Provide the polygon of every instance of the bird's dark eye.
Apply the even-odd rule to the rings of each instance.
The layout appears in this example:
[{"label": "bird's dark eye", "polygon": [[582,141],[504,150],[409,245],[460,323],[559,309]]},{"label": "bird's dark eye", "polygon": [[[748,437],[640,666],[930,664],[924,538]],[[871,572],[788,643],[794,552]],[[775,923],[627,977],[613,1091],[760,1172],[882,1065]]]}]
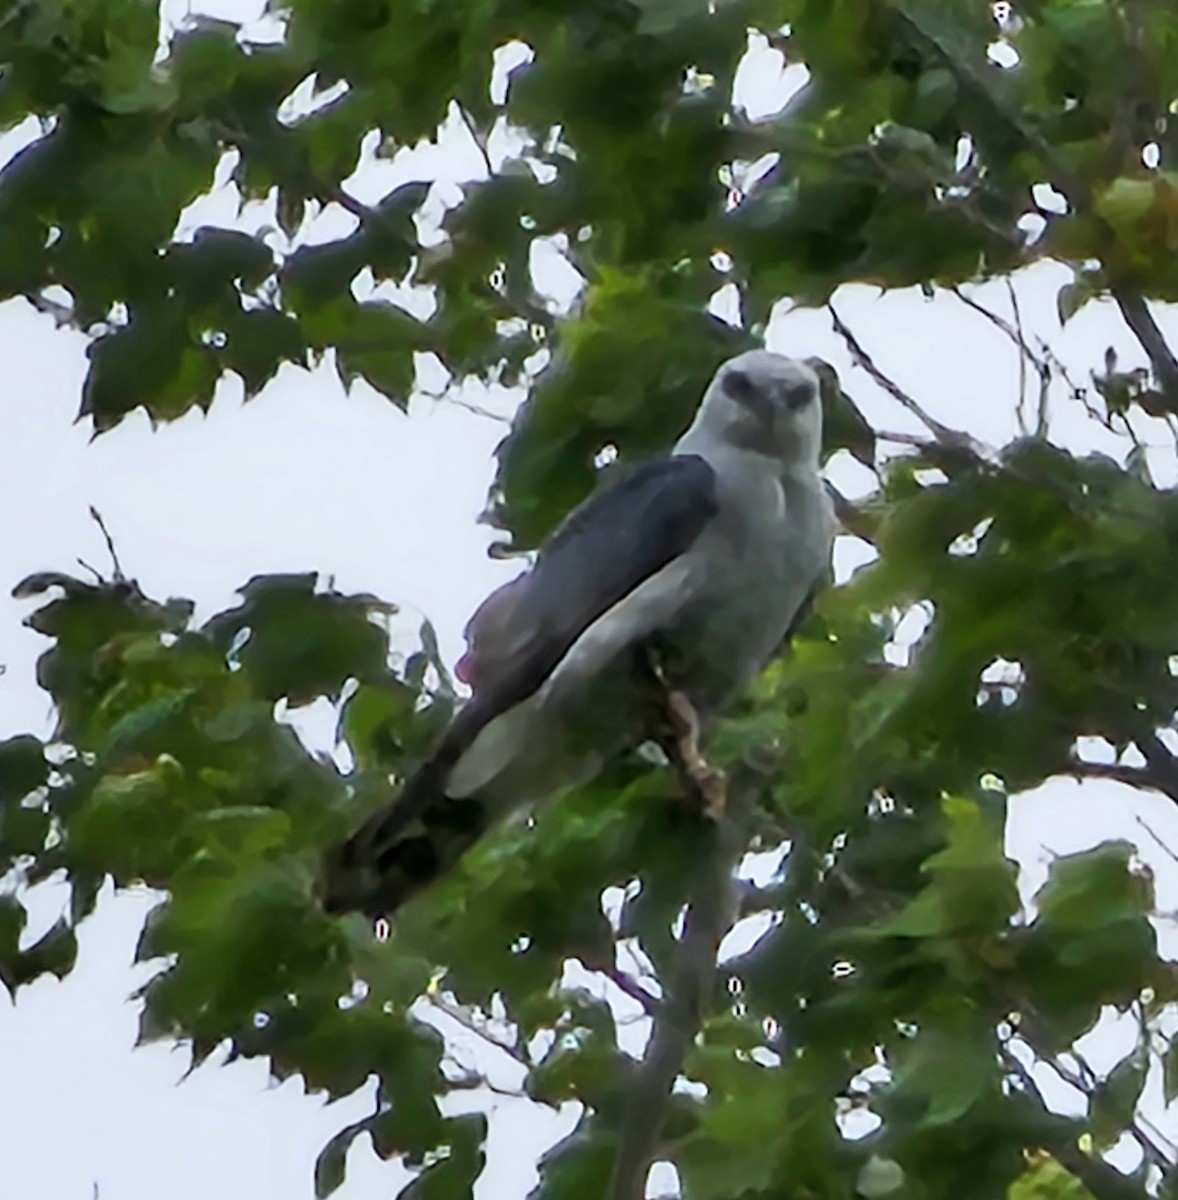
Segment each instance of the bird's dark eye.
[{"label": "bird's dark eye", "polygon": [[813,399],[815,392],[813,385],[807,381],[802,381],[788,386],[785,393],[786,404],[792,410],[796,410],[806,406]]},{"label": "bird's dark eye", "polygon": [[747,403],[754,401],[757,394],[756,389],[750,378],[744,371],[737,369],[731,369],[725,373],[723,387],[727,395],[738,402]]}]

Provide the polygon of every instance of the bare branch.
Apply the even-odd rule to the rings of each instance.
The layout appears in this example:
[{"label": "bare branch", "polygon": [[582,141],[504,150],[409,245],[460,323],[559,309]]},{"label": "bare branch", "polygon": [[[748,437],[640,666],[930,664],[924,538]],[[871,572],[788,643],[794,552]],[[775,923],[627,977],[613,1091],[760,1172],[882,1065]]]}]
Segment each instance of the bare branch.
[{"label": "bare branch", "polygon": [[1157,788],[1149,769],[1114,763],[1102,763],[1071,760],[1066,773],[1080,780],[1105,780],[1123,783],[1140,788]]},{"label": "bare branch", "polygon": [[494,176],[495,172],[489,154],[485,139],[481,136],[465,106],[457,105],[462,120],[483,159],[489,178]]},{"label": "bare branch", "polygon": [[1146,766],[1139,767],[1116,763],[1100,763],[1071,759],[1065,772],[1078,779],[1101,779],[1122,783],[1133,787],[1158,791],[1178,804],[1178,770],[1168,752],[1162,747],[1166,761],[1156,758],[1151,762],[1144,746],[1137,739],[1137,745],[1147,760]]},{"label": "bare branch", "polygon": [[1023,332],[1021,313],[1013,285],[1007,280],[1008,292],[1014,316],[1013,323],[983,305],[956,286],[947,289],[961,302],[997,328],[1014,343],[1019,352],[1020,393],[1019,412],[1021,421],[1026,400],[1027,364],[1031,365],[1038,374],[1040,383],[1036,436],[1042,437],[1045,431],[1047,396],[1051,380],[1051,365],[1046,355],[1036,354],[1027,341]]},{"label": "bare branch", "polygon": [[869,375],[886,392],[924,424],[940,444],[954,449],[965,450],[980,457],[979,448],[969,435],[946,426],[928,413],[920,404],[878,366],[850,329],[841,319],[832,304],[828,302],[827,307],[835,332],[843,339],[855,363]]},{"label": "bare branch", "polygon": [[[1065,1053],[1075,1064],[1074,1068],[1063,1061],[1063,1056],[1046,1049],[1047,1034],[1034,1010],[1024,1011],[1017,1037],[1034,1055],[1037,1061],[1050,1069],[1060,1079],[1079,1092],[1089,1097],[1100,1084],[1102,1079],[1073,1044]],[[1168,1143],[1164,1149],[1152,1135],[1157,1132],[1142,1128],[1145,1122],[1141,1114],[1134,1114],[1133,1119],[1129,1119],[1124,1130],[1136,1141],[1147,1161],[1163,1172],[1171,1170],[1174,1165],[1174,1148]],[[1003,1051],[1004,1057],[1010,1053],[1009,1043]],[[1027,1070],[1018,1064],[1020,1075]],[[1056,1146],[1050,1146],[1051,1151],[1056,1154]]]},{"label": "bare branch", "polygon": [[[1094,208],[1091,187],[1086,178],[1069,167],[1039,130],[1025,120],[1023,115],[1013,104],[998,95],[976,63],[965,61],[944,44],[933,29],[916,14],[905,0],[895,0],[892,6],[898,17],[916,37],[931,49],[955,78],[960,88],[987,109],[996,123],[1006,127],[1038,158],[1054,187],[1066,195],[1073,209],[1082,210],[1115,238],[1117,233]],[[1123,318],[1146,353],[1158,382],[1171,403],[1178,409],[1178,361],[1153,317],[1141,291],[1118,281],[1109,290]]]},{"label": "bare branch", "polygon": [[105,540],[112,564],[114,582],[118,583],[127,582],[127,577],[123,571],[111,536],[102,516],[92,504],[89,509],[90,516],[98,526]]},{"label": "bare branch", "polygon": [[1136,815],[1136,823],[1147,832],[1157,845],[1171,860],[1178,864],[1178,854],[1140,815]]},{"label": "bare branch", "polygon": [[921,448],[929,446],[928,439],[920,435],[902,432],[876,431],[875,435],[877,440]]},{"label": "bare branch", "polygon": [[[1082,1151],[1074,1138],[1061,1126],[1061,1136],[1050,1139],[1050,1143],[1043,1146],[1061,1165],[1073,1175],[1099,1200],[1145,1200],[1146,1192],[1130,1178],[1117,1171],[1101,1159],[1092,1157]],[[1029,1070],[1008,1047],[1003,1047],[1001,1054],[1004,1065],[1017,1080],[1025,1096],[1039,1108],[1045,1117],[1050,1111],[1040,1090]]]},{"label": "bare branch", "polygon": [[436,991],[427,991],[422,998],[432,1007],[445,1016],[492,1047],[506,1054],[526,1069],[529,1065],[516,1045],[497,1036],[489,1029],[478,1021],[468,1009],[459,1004],[450,1002]]},{"label": "bare branch", "polygon": [[475,415],[507,426],[511,426],[511,419],[473,402],[465,400],[456,395],[444,392],[440,397],[435,395],[434,399],[443,400],[455,406],[463,409]]},{"label": "bare branch", "polygon": [[1178,761],[1153,729],[1134,736],[1135,743],[1145,758],[1148,769],[1156,781],[1155,786],[1178,803]]},{"label": "bare branch", "polygon": [[1125,321],[1146,353],[1158,382],[1172,404],[1178,407],[1178,361],[1157,324],[1143,295],[1122,285],[1111,288],[1111,293]]},{"label": "bare branch", "polygon": [[526,1090],[504,1087],[492,1082],[484,1075],[477,1071],[470,1070],[456,1059],[451,1059],[455,1067],[463,1073],[458,1076],[447,1080],[447,1091],[472,1090],[486,1090],[496,1095],[516,1099],[528,1099]]},{"label": "bare branch", "polygon": [[62,304],[52,300],[38,292],[22,293],[25,300],[37,311],[52,317],[57,328],[72,324],[76,318],[76,313],[71,306]]},{"label": "bare branch", "polygon": [[648,1016],[653,1017],[657,1015],[660,1007],[660,1001],[644,989],[638,981],[616,967],[601,969],[601,973],[623,993],[637,1002],[642,1006]]}]

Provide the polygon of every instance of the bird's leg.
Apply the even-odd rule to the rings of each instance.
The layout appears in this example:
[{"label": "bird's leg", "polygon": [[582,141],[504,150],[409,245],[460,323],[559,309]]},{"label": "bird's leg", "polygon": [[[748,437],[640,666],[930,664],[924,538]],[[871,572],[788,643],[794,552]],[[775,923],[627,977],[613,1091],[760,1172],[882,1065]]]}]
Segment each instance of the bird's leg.
[{"label": "bird's leg", "polygon": [[670,686],[655,651],[647,650],[646,664],[658,685],[665,701],[665,716],[668,727],[659,742],[699,803],[703,813],[714,821],[723,817],[726,805],[726,781],[724,773],[706,760],[699,746],[700,724],[698,713],[686,693]]}]

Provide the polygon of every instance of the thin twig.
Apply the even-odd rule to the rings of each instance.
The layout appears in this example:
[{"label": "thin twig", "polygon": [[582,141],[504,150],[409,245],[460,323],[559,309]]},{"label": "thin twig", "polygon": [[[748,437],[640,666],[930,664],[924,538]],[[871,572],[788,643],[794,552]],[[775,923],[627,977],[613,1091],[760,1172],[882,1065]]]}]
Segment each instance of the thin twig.
[{"label": "thin twig", "polygon": [[[1063,1061],[1063,1056],[1045,1048],[1046,1034],[1036,1013],[1031,1009],[1024,1011],[1017,1037],[1034,1055],[1037,1061],[1050,1068],[1057,1077],[1089,1098],[1101,1083],[1101,1078],[1074,1045],[1064,1053],[1076,1064],[1074,1069]],[[1168,1145],[1165,1150],[1155,1142],[1150,1131],[1143,1129],[1139,1122],[1140,1114],[1127,1114],[1125,1131],[1137,1142],[1147,1161],[1166,1172],[1174,1166],[1173,1148]]]},{"label": "thin twig", "polygon": [[370,224],[374,221],[379,220],[380,215],[376,209],[370,207],[351,195],[341,186],[324,186],[322,190],[325,197],[354,216],[363,224]]},{"label": "thin twig", "polygon": [[1037,372],[1040,382],[1039,405],[1036,436],[1041,437],[1045,429],[1046,399],[1051,380],[1051,368],[1046,357],[1036,354],[1027,341],[1022,328],[1021,312],[1013,285],[1007,280],[1008,292],[1015,319],[1013,323],[983,305],[956,286],[948,289],[958,300],[993,325],[1012,341],[1019,352],[1019,421],[1025,433],[1026,427],[1023,411],[1026,403],[1027,363],[1031,364]]},{"label": "thin twig", "polygon": [[[1026,433],[1028,429],[1024,412],[1026,401],[1026,366],[1028,359],[1025,349],[1027,345],[1023,332],[1021,311],[1016,290],[1010,277],[1006,276],[1003,281],[1005,285],[1012,312],[1014,329],[1017,339],[1017,343],[1024,351],[1020,356],[1020,388],[1019,421],[1021,430]],[[1040,380],[1040,416],[1043,410],[1043,398],[1050,383],[1050,372],[1045,363],[1038,364]]]},{"label": "thin twig", "polygon": [[842,531],[868,542],[874,542],[879,530],[881,514],[872,510],[869,504],[853,504],[828,482],[827,491],[831,498],[837,520]]},{"label": "thin twig", "polygon": [[485,164],[489,178],[494,177],[495,173],[485,142],[477,130],[469,113],[464,106],[458,105],[460,116],[470,135],[480,152]]},{"label": "thin twig", "polygon": [[444,393],[440,395],[433,395],[434,400],[444,400],[448,403],[465,410],[477,416],[502,424],[511,426],[511,419],[501,414],[496,413],[482,406],[470,401],[464,400],[452,394]]},{"label": "thin twig", "polygon": [[485,1075],[466,1066],[453,1056],[449,1056],[449,1061],[463,1073],[459,1076],[446,1081],[447,1091],[484,1089],[496,1095],[514,1099],[526,1099],[528,1094],[522,1089],[507,1088],[494,1083]]},{"label": "thin twig", "polygon": [[76,313],[71,306],[62,304],[52,300],[37,292],[27,292],[22,294],[25,300],[37,311],[52,317],[57,328],[72,324],[76,318]]},{"label": "thin twig", "polygon": [[[1174,1166],[1178,1150],[1168,1136],[1157,1130],[1143,1113],[1134,1113],[1126,1131],[1137,1141],[1148,1161],[1165,1171]],[[1082,1077],[1087,1081],[1090,1088],[1099,1085],[1100,1077],[1081,1052],[1073,1046],[1067,1053],[1076,1061]],[[1139,1028],[1143,1036],[1147,1033],[1138,1007]],[[1165,1146],[1161,1145],[1155,1139],[1159,1139]]]},{"label": "thin twig", "polygon": [[1118,782],[1140,788],[1159,788],[1150,772],[1145,768],[1130,766],[1117,763],[1102,763],[1071,760],[1065,772],[1079,780],[1104,780]]},{"label": "thin twig", "polygon": [[616,967],[603,969],[601,973],[623,993],[640,1004],[648,1016],[656,1016],[660,1007],[660,1001],[644,989],[639,982]]},{"label": "thin twig", "polygon": [[969,435],[946,426],[930,414],[910,395],[880,368],[840,317],[829,301],[827,307],[835,331],[844,341],[855,363],[869,375],[880,387],[925,425],[940,444],[957,449],[968,449],[971,453],[979,454],[979,449]]},{"label": "thin twig", "polygon": [[98,526],[105,540],[112,564],[113,570],[113,581],[117,583],[127,582],[127,577],[123,571],[113,541],[102,516],[92,504],[89,508],[90,516]]},{"label": "thin twig", "polygon": [[[1052,379],[1050,367],[1046,359],[1040,361],[1032,358],[1037,367],[1040,383],[1034,436],[1039,439],[1045,438],[1047,433],[1049,393]],[[1020,345],[1027,346],[1019,298],[1012,280],[1007,276],[1004,281],[1007,290],[1013,316],[1013,324]]]},{"label": "thin twig", "polygon": [[1174,862],[1178,865],[1178,853],[1166,843],[1158,833],[1139,815],[1135,818],[1137,823],[1148,833],[1163,852]]},{"label": "thin twig", "polygon": [[527,1068],[529,1065],[516,1046],[496,1036],[488,1029],[478,1023],[466,1008],[458,1004],[449,1002],[435,991],[427,991],[423,997],[428,1004],[466,1030]]},{"label": "thin twig", "polygon": [[[1100,1077],[1074,1045],[1066,1052],[1077,1064],[1077,1071],[1070,1070],[1057,1056],[1045,1054],[1028,1041],[1036,1056],[1054,1071],[1059,1078],[1080,1092],[1090,1095],[1101,1083]],[[1164,1171],[1169,1170],[1174,1164],[1171,1155],[1155,1143],[1146,1131],[1137,1123],[1136,1114],[1132,1114],[1127,1121],[1125,1130],[1138,1144],[1148,1162]]]},{"label": "thin twig", "polygon": [[930,445],[929,440],[921,435],[901,432],[881,431],[875,431],[876,441],[884,441],[902,445],[907,445],[919,448],[925,448]]}]

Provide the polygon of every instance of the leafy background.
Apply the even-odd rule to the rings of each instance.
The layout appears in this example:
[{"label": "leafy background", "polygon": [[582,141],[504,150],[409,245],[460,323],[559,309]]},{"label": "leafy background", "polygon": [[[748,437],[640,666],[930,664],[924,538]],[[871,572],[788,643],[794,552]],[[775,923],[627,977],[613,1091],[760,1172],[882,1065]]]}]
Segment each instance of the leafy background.
[{"label": "leafy background", "polygon": [[[265,404],[298,394],[289,363],[333,371],[358,402],[428,393],[506,413],[517,380],[532,386],[498,461],[489,514],[515,551],[528,549],[593,482],[595,456],[649,452],[674,435],[712,365],[765,326],[782,295],[809,306],[770,323],[772,344],[828,354],[853,397],[831,402],[831,474],[851,499],[838,588],[716,745],[747,798],[754,859],[702,1025],[683,1056],[661,1146],[686,1195],[1141,1195],[1167,1187],[1174,992],[1161,856],[1135,815],[1164,835],[1173,795],[1174,458],[1169,420],[1178,372],[1144,301],[1171,299],[1174,182],[1168,172],[1178,23],[1165,4],[1039,3],[1012,15],[985,5],[921,3],[593,3],[569,17],[540,4],[412,5],[300,2],[245,31],[230,22],[191,18],[161,37],[154,5],[59,1],[4,10],[5,113],[13,155],[0,178],[0,287],[88,342],[80,413],[105,443],[134,423],[238,404],[275,380]],[[667,802],[669,781],[637,760],[475,853],[459,876],[406,914],[386,946],[358,921],[326,922],[307,897],[316,855],[422,751],[453,701],[428,628],[389,623],[393,592],[299,573],[323,564],[267,551],[235,600],[193,610],[164,571],[125,561],[129,576],[36,574],[20,587],[19,608],[42,638],[36,677],[56,704],[52,735],[23,715],[0,751],[0,851],[20,888],[0,908],[0,973],[10,990],[69,971],[102,883],[167,891],[139,939],[141,1038],[183,1047],[194,1063],[252,1058],[324,1095],[363,1097],[317,1161],[315,1187],[329,1193],[364,1142],[415,1176],[407,1195],[466,1195],[483,1162],[482,1073],[497,1054],[518,1060],[508,1087],[572,1116],[576,1130],[539,1164],[542,1197],[600,1193],[651,1076],[632,1062],[648,1007],[658,1028],[674,1017],[688,944],[675,919],[717,850]],[[1029,790],[1062,774],[1100,779],[1057,815],[1051,843],[1095,842],[1111,820],[1123,837],[1017,875],[1004,852]],[[731,88],[752,27],[767,91],[781,99],[802,77],[768,80],[784,55],[810,72],[783,110],[731,111]],[[504,1045],[462,1065],[421,1017],[435,1011]],[[393,539],[421,518],[406,502],[364,509],[352,536]],[[314,503],[353,465],[325,439],[319,469],[288,482]],[[496,50],[514,38],[533,46],[535,62],[492,89]],[[438,130],[465,182],[432,182],[440,158],[405,150]],[[190,579],[220,578],[216,544],[185,566]],[[854,283],[927,292],[882,301]],[[141,441],[121,469],[140,472],[155,451]]]}]

